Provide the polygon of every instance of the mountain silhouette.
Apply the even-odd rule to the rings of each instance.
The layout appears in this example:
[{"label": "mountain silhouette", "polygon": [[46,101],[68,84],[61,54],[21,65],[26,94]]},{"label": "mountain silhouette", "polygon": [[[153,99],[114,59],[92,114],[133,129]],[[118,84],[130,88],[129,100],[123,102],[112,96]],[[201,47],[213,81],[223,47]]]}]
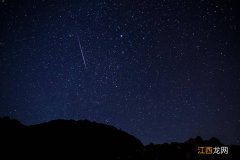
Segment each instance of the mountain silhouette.
[{"label": "mountain silhouette", "polygon": [[139,140],[123,131],[119,130],[114,127],[85,120],[78,121],[70,120],[56,120],[36,125],[26,126],[22,125],[20,122],[6,118],[0,118],[0,126],[1,136],[0,140],[2,147],[4,143],[4,149],[6,152],[10,151],[10,155],[12,154],[11,151],[15,152],[19,152],[20,154],[29,153],[36,155],[43,156],[43,158],[48,158],[45,156],[64,157],[70,158],[80,157],[78,158],[93,159],[95,158],[100,159],[120,159],[125,158],[130,155],[143,146]]},{"label": "mountain silhouette", "polygon": [[191,138],[187,141],[183,143],[179,143],[151,144],[144,146],[140,140],[129,134],[112,126],[97,123],[86,120],[81,120],[77,121],[71,120],[55,120],[40,124],[28,126],[23,125],[19,121],[6,117],[4,118],[0,118],[0,143],[1,147],[0,152],[0,159],[25,158],[37,159],[35,158],[47,159],[51,158],[58,159],[99,159],[112,160],[116,159],[123,160],[180,160],[208,160],[212,159],[225,160],[240,160],[240,147],[235,145],[228,146],[229,152],[228,154],[212,155],[199,155],[197,151],[197,147],[202,146],[213,146],[211,147],[220,146],[218,147],[225,146],[216,138],[212,138],[209,140],[204,141],[201,137]]}]

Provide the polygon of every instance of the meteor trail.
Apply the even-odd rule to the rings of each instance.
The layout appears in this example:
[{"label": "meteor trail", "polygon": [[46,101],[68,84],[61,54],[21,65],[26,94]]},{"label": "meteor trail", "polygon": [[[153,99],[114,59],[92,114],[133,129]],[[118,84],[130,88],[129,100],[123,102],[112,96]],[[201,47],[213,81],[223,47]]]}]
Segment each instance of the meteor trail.
[{"label": "meteor trail", "polygon": [[80,41],[78,34],[77,33],[77,37],[79,46],[81,52],[82,58],[84,63],[85,69],[87,68],[84,56],[83,52]]}]

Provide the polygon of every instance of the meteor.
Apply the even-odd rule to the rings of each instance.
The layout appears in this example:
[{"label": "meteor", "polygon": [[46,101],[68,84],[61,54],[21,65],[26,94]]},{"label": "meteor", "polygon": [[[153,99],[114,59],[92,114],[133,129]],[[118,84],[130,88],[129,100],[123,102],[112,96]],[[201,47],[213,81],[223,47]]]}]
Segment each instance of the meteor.
[{"label": "meteor", "polygon": [[78,34],[77,33],[77,37],[79,46],[81,53],[84,64],[86,70],[87,69],[86,62],[84,56],[84,55],[80,41]]}]

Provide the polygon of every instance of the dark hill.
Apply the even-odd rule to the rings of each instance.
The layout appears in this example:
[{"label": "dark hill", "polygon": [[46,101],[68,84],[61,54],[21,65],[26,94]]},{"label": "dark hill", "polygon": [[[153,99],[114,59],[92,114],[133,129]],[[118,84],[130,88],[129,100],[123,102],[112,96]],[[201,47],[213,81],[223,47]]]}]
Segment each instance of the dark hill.
[{"label": "dark hill", "polygon": [[[209,140],[204,140],[200,137],[199,136],[195,138],[190,138],[189,140],[184,143],[180,143],[172,142],[174,143],[154,144],[150,144],[144,147],[142,151],[137,153],[135,157],[132,159],[145,160],[240,160],[240,146],[234,145],[225,145],[221,143],[218,139],[214,137]],[[228,147],[228,153],[226,154],[213,154],[214,150],[213,149],[215,147]],[[212,147],[212,152],[211,154],[198,154],[198,147]],[[221,148],[220,151],[218,152],[221,152]]]},{"label": "dark hill", "polygon": [[45,159],[45,156],[52,156],[60,158],[65,157],[72,159],[73,158],[96,159],[122,159],[127,157],[134,153],[137,150],[143,147],[142,143],[139,140],[123,131],[119,130],[114,127],[85,120],[81,121],[67,120],[56,120],[41,124],[29,126],[25,126],[18,122],[18,121],[7,118],[0,119],[1,142],[1,146],[5,146],[4,147],[5,152],[11,152],[7,155],[11,155],[14,153],[19,154],[24,156],[30,154],[38,155]]}]

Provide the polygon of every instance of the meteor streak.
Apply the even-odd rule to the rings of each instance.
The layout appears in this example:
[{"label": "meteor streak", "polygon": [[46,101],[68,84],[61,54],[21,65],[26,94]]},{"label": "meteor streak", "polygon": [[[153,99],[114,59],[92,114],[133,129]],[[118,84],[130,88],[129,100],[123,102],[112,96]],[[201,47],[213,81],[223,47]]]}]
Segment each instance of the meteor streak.
[{"label": "meteor streak", "polygon": [[79,46],[81,52],[82,58],[84,63],[85,69],[87,68],[86,63],[84,56],[84,55],[81,45],[80,40],[78,35],[77,33],[77,37]]}]

